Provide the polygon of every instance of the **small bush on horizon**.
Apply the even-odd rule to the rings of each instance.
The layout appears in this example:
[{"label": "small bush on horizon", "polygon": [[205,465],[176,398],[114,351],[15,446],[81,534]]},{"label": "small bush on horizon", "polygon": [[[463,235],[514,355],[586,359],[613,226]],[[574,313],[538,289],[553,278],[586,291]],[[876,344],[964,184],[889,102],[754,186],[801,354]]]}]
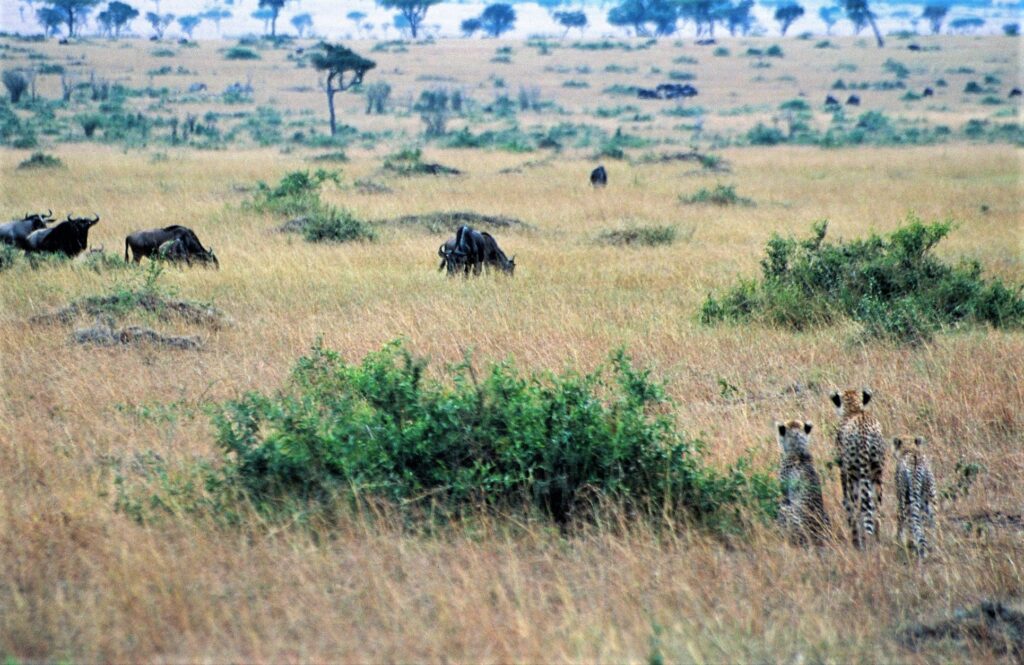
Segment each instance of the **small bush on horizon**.
[{"label": "small bush on horizon", "polygon": [[675,226],[642,226],[622,229],[606,230],[601,232],[596,239],[599,243],[617,246],[635,245],[650,246],[668,245],[673,243],[677,236],[677,230]]},{"label": "small bush on horizon", "polygon": [[702,188],[692,195],[686,196],[680,196],[680,202],[687,205],[702,204],[709,204],[721,206],[733,205],[754,206],[753,200],[748,198],[742,197],[737,194],[734,185],[727,185],[719,183],[713,189]]}]

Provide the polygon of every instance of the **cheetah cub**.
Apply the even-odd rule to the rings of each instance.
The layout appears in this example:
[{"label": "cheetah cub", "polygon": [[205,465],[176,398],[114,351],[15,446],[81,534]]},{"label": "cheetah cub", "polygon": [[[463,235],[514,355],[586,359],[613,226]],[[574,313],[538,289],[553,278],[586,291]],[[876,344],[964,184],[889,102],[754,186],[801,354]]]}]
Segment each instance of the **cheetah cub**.
[{"label": "cheetah cub", "polygon": [[804,545],[808,543],[819,545],[829,538],[830,522],[824,507],[820,479],[814,467],[809,447],[809,435],[813,428],[813,423],[793,420],[785,423],[776,422],[777,437],[781,450],[781,461],[779,478],[783,493],[779,514],[779,524],[793,544]]},{"label": "cheetah cub", "polygon": [[898,503],[897,522],[897,540],[914,549],[919,557],[925,557],[929,546],[925,531],[925,526],[934,527],[933,506],[936,500],[935,482],[930,463],[924,452],[925,440],[921,437],[915,437],[912,446],[905,443],[905,438],[893,438],[893,448],[896,465],[895,482]]},{"label": "cheetah cub", "polygon": [[846,390],[842,392],[833,392],[830,397],[837,409],[840,420],[836,438],[836,455],[841,475],[844,506],[853,544],[862,549],[870,536],[877,542],[879,538],[879,527],[882,498],[882,477],[884,469],[886,448],[879,423],[865,408],[873,396],[868,390]]}]

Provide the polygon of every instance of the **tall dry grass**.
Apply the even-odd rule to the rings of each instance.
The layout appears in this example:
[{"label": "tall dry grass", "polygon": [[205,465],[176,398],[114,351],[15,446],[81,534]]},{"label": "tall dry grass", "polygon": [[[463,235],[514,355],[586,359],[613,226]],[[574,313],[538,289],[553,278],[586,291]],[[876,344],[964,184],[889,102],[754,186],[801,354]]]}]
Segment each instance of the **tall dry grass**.
[{"label": "tall dry grass", "polygon": [[[128,231],[173,223],[191,225],[218,253],[221,271],[167,270],[160,282],[186,298],[215,302],[235,323],[217,331],[174,322],[159,328],[202,335],[206,349],[198,353],[80,347],[70,342],[70,326],[30,325],[31,315],[139,278],[138,270],[91,272],[70,265],[0,273],[0,652],[21,660],[128,661],[639,661],[659,655],[671,662],[999,660],[990,643],[935,643],[918,655],[900,645],[901,630],[987,598],[1021,599],[1024,535],[1001,526],[966,533],[954,517],[1023,512],[1024,335],[981,329],[945,334],[920,349],[861,343],[854,328],[839,326],[799,334],[757,327],[700,327],[694,314],[706,293],[753,273],[771,232],[805,234],[815,219],[830,218],[830,233],[848,238],[895,229],[911,210],[927,219],[952,217],[959,227],[938,249],[946,259],[978,258],[993,276],[1023,281],[1020,152],[1007,146],[954,144],[914,149],[734,149],[721,152],[734,166],[727,180],[757,205],[740,208],[680,206],[677,197],[724,180],[722,176],[685,176],[692,166],[608,164],[611,186],[596,193],[585,183],[591,162],[567,157],[511,177],[498,172],[529,158],[501,153],[427,150],[428,157],[466,170],[464,178],[392,180],[390,195],[365,195],[347,185],[379,168],[377,152],[354,152],[340,187],[324,194],[367,220],[442,209],[517,216],[535,228],[496,234],[519,265],[514,279],[449,280],[435,270],[440,235],[385,227],[378,243],[320,247],[272,231],[278,220],[243,210],[244,188],[310,165],[301,152],[164,150],[167,160],[85,143],[54,148],[67,170],[27,174],[13,170],[23,153],[0,152],[2,210],[9,215],[37,208],[102,215],[89,240],[119,253]],[[728,542],[621,521],[566,534],[516,516],[479,517],[439,533],[415,533],[385,515],[368,521],[350,515],[308,529],[266,524],[254,513],[237,529],[178,512],[143,527],[114,509],[117,476],[144,492],[157,486],[149,459],[179,470],[218,455],[202,405],[252,389],[273,391],[317,335],[352,361],[397,336],[440,366],[472,347],[479,363],[511,357],[526,368],[594,367],[620,344],[667,382],[682,427],[708,441],[711,463],[723,465],[750,450],[758,466],[777,463],[771,420],[796,416],[817,423],[811,446],[826,477],[826,504],[834,520],[841,522],[837,473],[823,470],[830,453],[830,387],[869,385],[886,435],[907,432],[928,436],[940,489],[954,483],[959,459],[985,468],[967,497],[941,505],[935,556],[919,566],[893,544],[893,504],[886,501],[883,546],[858,554],[840,540],[817,553],[791,548],[769,527],[756,527],[748,539]],[[674,224],[684,232],[672,247],[611,249],[594,241],[601,230],[629,224]]]}]

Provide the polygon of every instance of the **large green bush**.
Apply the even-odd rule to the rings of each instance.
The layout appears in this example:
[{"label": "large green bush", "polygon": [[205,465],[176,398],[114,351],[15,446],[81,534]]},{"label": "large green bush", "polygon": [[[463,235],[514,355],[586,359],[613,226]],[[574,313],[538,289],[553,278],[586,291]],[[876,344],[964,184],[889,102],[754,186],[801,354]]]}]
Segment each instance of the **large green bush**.
[{"label": "large green bush", "polygon": [[701,321],[757,321],[798,330],[848,317],[861,323],[868,335],[912,343],[927,340],[938,329],[965,324],[989,324],[996,327],[1018,327],[1024,325],[1024,299],[1021,287],[1009,287],[1000,280],[982,279],[982,266],[976,261],[964,261],[952,266],[935,257],[931,250],[953,229],[949,222],[925,224],[911,215],[906,225],[887,236],[872,235],[862,240],[826,242],[827,221],[815,224],[811,237],[801,240],[772,235],[761,262],[762,280],[743,280],[720,296],[708,296],[701,309]]},{"label": "large green bush", "polygon": [[608,366],[585,376],[574,372],[522,375],[510,361],[493,365],[479,378],[468,360],[448,369],[445,382],[426,379],[426,361],[413,356],[397,341],[351,365],[318,344],[299,361],[286,388],[273,395],[251,393],[217,407],[213,420],[218,444],[228,453],[222,477],[215,485],[228,492],[240,491],[262,509],[272,513],[298,504],[331,505],[338,499],[382,501],[405,510],[452,516],[477,509],[534,510],[564,524],[608,500],[636,515],[687,520],[720,528],[736,527],[743,505],[761,514],[774,510],[775,486],[767,476],[748,471],[744,461],[724,474],[708,468],[702,459],[702,444],[683,435],[665,410],[669,403],[661,386],[650,379],[649,372],[636,370],[622,351],[612,355]]},{"label": "large green bush", "polygon": [[285,174],[277,185],[271,186],[261,181],[257,183],[257,189],[253,198],[247,205],[257,211],[293,216],[313,213],[323,209],[323,204],[320,198],[320,188],[324,182],[331,181],[337,184],[340,177],[338,172],[318,169],[312,173],[308,171],[295,171]]}]

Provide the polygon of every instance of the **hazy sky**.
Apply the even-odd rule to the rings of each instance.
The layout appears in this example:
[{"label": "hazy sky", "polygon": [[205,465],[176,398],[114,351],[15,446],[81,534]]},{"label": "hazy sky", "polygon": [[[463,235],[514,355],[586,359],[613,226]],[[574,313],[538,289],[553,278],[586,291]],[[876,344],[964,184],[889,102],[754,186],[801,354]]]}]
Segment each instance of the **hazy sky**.
[{"label": "hazy sky", "polygon": [[[372,0],[296,0],[287,4],[278,21],[278,33],[295,34],[290,19],[297,14],[308,13],[313,16],[315,33],[334,39],[356,37],[355,25],[345,15],[355,10],[367,14],[365,21],[374,27],[369,34],[377,38],[399,38],[399,33],[393,26],[394,11],[381,10]],[[485,3],[443,3],[430,8],[424,24],[443,36],[458,36],[461,20],[479,15]],[[0,28],[7,32],[38,33],[41,29],[34,18],[35,8],[42,6],[40,0],[0,0]],[[232,4],[221,1],[221,5],[233,14],[232,18],[222,21],[221,32],[224,37],[235,37],[249,33],[262,34],[263,22],[250,16],[258,7],[258,0],[235,0]],[[518,16],[516,27],[508,36],[520,38],[539,33],[551,34],[561,32],[545,9],[533,3],[514,4]],[[606,16],[613,3],[602,4],[590,2],[584,6],[590,24],[585,33],[586,37],[594,38],[604,35],[624,36],[624,31],[607,24]],[[832,2],[820,0],[801,2],[807,10],[805,15],[792,26],[789,35],[796,35],[805,31],[824,32],[824,25],[818,17],[818,7]],[[178,16],[201,13],[216,4],[210,0],[159,0],[160,13],[172,13]],[[998,10],[956,8],[955,3],[950,17],[969,15],[988,17],[998,14],[1002,18],[990,21],[984,32],[1000,32],[1002,24],[1010,20],[1010,11],[1004,7]],[[919,15],[922,2],[901,6],[877,4],[876,11],[882,18],[883,31],[909,27],[908,21],[884,18],[900,8]],[[768,35],[778,36],[778,25],[771,17],[773,9],[759,4],[755,5],[754,14]],[[213,22],[204,21],[193,35],[199,39],[217,38],[217,33]],[[143,16],[158,6],[153,0],[124,0],[138,9]],[[133,33],[145,36],[152,34],[148,22],[141,16],[132,22]],[[850,34],[850,23],[843,21],[836,26],[836,34]],[[175,37],[179,32],[176,23],[166,33]],[[86,34],[96,32],[96,25],[90,21]],[[927,31],[927,23],[918,24],[919,31]],[[692,36],[692,27],[686,27],[684,36]],[[570,37],[575,38],[579,32],[571,31]]]}]

